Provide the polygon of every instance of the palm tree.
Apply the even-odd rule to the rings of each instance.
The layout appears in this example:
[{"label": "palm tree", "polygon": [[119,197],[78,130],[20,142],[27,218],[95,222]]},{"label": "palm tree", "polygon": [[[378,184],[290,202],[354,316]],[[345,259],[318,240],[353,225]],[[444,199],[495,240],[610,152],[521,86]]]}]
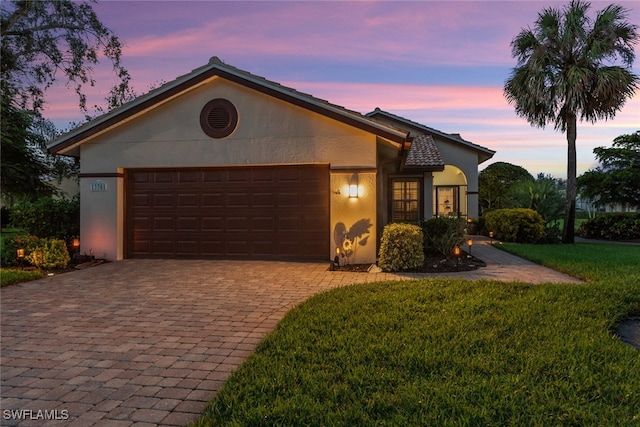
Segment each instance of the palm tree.
[{"label": "palm tree", "polygon": [[[594,21],[587,16],[590,4],[580,0],[574,0],[562,9],[548,8],[539,13],[534,29],[524,29],[511,41],[512,55],[519,62],[505,83],[504,92],[507,101],[514,106],[517,114],[524,118],[533,126],[544,128],[547,123],[553,122],[555,129],[566,133],[568,146],[567,183],[562,243],[574,243],[576,187],[576,142],[577,118],[594,123],[598,120],[613,118],[635,91],[640,78],[630,71],[635,56],[634,45],[638,41],[637,26],[626,21],[628,10],[618,5],[610,5],[598,13]],[[620,60],[624,66],[616,65]]]}]

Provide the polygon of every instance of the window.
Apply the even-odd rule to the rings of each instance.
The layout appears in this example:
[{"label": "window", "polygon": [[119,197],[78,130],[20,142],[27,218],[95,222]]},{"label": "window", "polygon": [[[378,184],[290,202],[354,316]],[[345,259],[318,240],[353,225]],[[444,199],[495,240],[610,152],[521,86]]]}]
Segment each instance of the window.
[{"label": "window", "polygon": [[401,179],[393,179],[391,187],[391,222],[417,222],[420,218],[420,201],[421,197],[420,182],[418,178],[408,179],[405,178]]},{"label": "window", "polygon": [[436,193],[436,201],[437,209],[436,213],[438,217],[447,216],[459,217],[459,186],[438,186]]}]

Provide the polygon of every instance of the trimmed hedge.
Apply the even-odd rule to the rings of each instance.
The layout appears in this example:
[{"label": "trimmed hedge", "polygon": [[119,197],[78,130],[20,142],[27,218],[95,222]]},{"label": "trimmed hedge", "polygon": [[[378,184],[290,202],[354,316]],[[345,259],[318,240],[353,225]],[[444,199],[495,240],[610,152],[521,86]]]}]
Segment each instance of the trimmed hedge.
[{"label": "trimmed hedge", "polygon": [[490,211],[485,214],[485,226],[488,231],[493,231],[495,238],[506,242],[527,243],[537,243],[543,241],[546,237],[545,222],[541,215],[534,210],[525,208],[517,208],[515,209],[501,209]]},{"label": "trimmed hedge", "polygon": [[380,254],[378,265],[383,271],[401,271],[421,268],[424,263],[423,235],[422,230],[418,225],[401,223],[393,223],[385,226],[381,239]]},{"label": "trimmed hedge", "polygon": [[578,229],[577,233],[580,237],[592,239],[615,240],[631,240],[640,239],[640,213],[611,213],[607,214],[600,214],[596,217],[582,223]]}]

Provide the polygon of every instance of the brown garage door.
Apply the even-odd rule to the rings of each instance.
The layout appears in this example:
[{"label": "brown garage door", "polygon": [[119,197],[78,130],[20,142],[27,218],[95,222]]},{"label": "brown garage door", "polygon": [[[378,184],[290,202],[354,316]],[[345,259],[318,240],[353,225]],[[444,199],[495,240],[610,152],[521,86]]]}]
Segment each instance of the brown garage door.
[{"label": "brown garage door", "polygon": [[328,257],[329,233],[329,170],[327,165],[297,165],[289,166],[165,169],[138,169],[126,171],[126,258],[152,257],[157,258],[189,257],[194,258],[215,258],[324,260]]}]

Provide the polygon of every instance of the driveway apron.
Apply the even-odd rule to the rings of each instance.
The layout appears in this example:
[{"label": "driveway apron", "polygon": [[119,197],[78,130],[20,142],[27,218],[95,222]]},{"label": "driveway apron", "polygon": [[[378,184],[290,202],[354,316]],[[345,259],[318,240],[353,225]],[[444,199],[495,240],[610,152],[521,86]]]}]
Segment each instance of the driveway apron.
[{"label": "driveway apron", "polygon": [[[409,279],[434,276],[425,274],[354,273],[328,272],[328,263],[301,263],[248,261],[159,260],[125,260],[4,288],[1,292],[1,425],[129,426],[138,425],[184,425],[195,420],[228,377],[292,307],[319,292],[343,285],[393,279]],[[488,266],[472,272],[450,273],[444,276],[472,279],[514,280],[532,282],[581,282],[575,279],[511,256],[478,241],[473,247],[474,254],[487,262]]]}]

